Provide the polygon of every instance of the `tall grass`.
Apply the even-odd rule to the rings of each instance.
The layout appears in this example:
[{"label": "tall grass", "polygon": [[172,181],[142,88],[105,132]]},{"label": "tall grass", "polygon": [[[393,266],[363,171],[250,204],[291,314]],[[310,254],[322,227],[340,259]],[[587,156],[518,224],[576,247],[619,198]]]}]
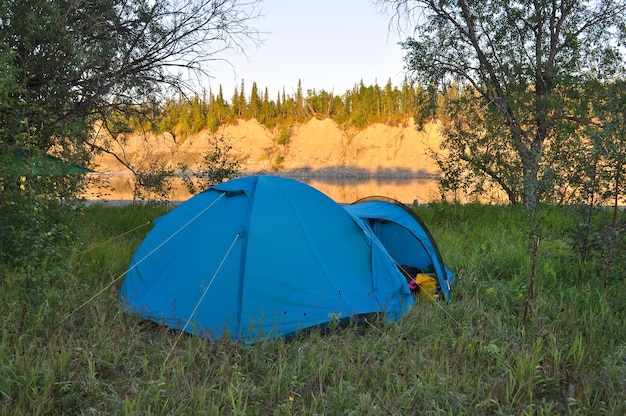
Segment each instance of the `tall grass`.
[{"label": "tall grass", "polygon": [[606,297],[602,294],[603,276],[577,277],[578,266],[561,232],[568,219],[560,209],[547,210],[542,217],[542,243],[539,250],[536,293],[528,326],[522,328],[521,321],[531,264],[527,215],[511,208],[473,205],[455,207],[444,204],[418,208],[420,214],[435,236],[449,268],[457,274],[452,303],[419,304],[393,324],[374,319],[362,325],[264,342],[252,347],[224,340],[211,343],[123,313],[117,304],[120,280],[134,251],[151,226],[148,221],[166,211],[158,206],[107,208],[99,206],[87,208],[82,219],[83,238],[75,243],[75,254],[62,265],[55,264],[40,272],[53,277],[34,305],[21,291],[25,277],[17,271],[4,274],[0,297],[3,314],[0,345],[0,413],[20,415],[48,414],[213,415],[369,414],[374,415],[438,414],[548,415],[553,414],[626,414],[626,295],[622,289],[624,280],[614,282]]}]

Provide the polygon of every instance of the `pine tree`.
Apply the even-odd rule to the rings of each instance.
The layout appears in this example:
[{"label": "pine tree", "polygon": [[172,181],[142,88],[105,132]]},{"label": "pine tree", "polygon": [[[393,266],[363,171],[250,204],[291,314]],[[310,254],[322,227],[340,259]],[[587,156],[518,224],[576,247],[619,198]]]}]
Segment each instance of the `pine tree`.
[{"label": "pine tree", "polygon": [[239,104],[238,102],[239,108],[239,116],[242,117],[247,117],[247,104],[245,96],[245,86],[243,78],[241,81],[241,88],[240,93],[238,98]]},{"label": "pine tree", "polygon": [[250,97],[248,107],[248,116],[258,119],[260,114],[260,108],[261,104],[257,86],[256,82],[253,82],[252,85]]},{"label": "pine tree", "polygon": [[304,111],[304,99],[302,89],[301,81],[299,78],[298,82],[298,86],[297,89],[295,106],[296,116],[299,117],[304,117],[305,112]]}]

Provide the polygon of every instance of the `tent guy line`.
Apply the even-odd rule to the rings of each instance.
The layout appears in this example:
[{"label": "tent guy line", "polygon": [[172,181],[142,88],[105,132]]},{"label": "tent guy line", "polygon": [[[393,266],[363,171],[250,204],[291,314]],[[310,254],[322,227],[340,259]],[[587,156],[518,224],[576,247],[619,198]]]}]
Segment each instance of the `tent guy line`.
[{"label": "tent guy line", "polygon": [[212,285],[220,271],[224,263],[229,256],[235,244],[241,235],[242,234],[238,233],[236,235],[219,265],[195,306],[187,321],[185,323],[170,351],[163,362],[163,367],[165,365],[173,353],[174,349],[185,332],[186,329],[189,325],[194,316],[195,316],[200,305],[204,299],[209,289]]},{"label": "tent guy line", "polygon": [[148,221],[134,228],[123,233],[110,238],[110,239],[104,241],[97,244],[92,245],[81,251],[76,254],[80,255],[83,254],[87,252],[95,249],[116,240],[127,235],[144,227],[152,223],[152,221]]},{"label": "tent guy line", "polygon": [[[180,232],[189,225],[221,199],[220,197],[191,219],[177,230],[159,245],[141,259],[137,261],[134,265],[121,274],[82,304],[73,310],[59,321],[59,324],[63,322],[80,310],[99,296],[112,286],[118,281],[126,276],[130,272],[157,251],[170,240],[176,236]],[[151,222],[149,222],[136,228],[137,229],[142,227]],[[111,241],[120,236],[118,236],[108,241]],[[127,234],[129,231],[121,235]]]}]

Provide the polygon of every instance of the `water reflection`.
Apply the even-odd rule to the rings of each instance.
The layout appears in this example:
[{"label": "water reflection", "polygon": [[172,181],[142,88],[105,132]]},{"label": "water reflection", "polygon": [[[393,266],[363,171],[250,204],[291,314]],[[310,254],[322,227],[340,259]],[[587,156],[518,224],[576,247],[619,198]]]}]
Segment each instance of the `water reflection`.
[{"label": "water reflection", "polygon": [[[405,203],[413,203],[416,199],[421,203],[427,203],[441,199],[437,180],[430,178],[391,178],[387,177],[379,178],[333,177],[296,177],[295,179],[302,181],[317,189],[339,203],[350,203],[361,198],[372,196],[383,196],[396,199]],[[94,183],[86,196],[89,200],[118,201],[133,200],[133,177],[126,175],[102,175],[93,177]],[[192,196],[179,178],[174,178],[172,189],[169,194],[169,199],[173,201],[183,201],[188,199]]]},{"label": "water reflection", "polygon": [[430,202],[441,199],[437,181],[434,179],[420,178],[400,178],[396,179],[386,178],[369,178],[365,179],[347,178],[341,178],[341,180],[334,179],[330,181],[318,179],[302,180],[317,189],[329,196],[338,203],[349,203],[368,196],[383,196],[395,199],[405,203],[412,203],[415,199],[421,203]]}]

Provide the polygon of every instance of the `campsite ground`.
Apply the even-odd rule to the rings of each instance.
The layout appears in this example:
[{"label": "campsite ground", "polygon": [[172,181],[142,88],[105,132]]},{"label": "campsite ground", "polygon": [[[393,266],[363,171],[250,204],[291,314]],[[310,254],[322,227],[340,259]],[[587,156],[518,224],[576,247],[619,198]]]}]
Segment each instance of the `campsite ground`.
[{"label": "campsite ground", "polygon": [[[118,306],[118,288],[133,252],[148,230],[150,220],[164,213],[164,206],[87,207],[82,220],[83,238],[76,243],[74,255],[62,264],[52,264],[36,276],[17,274],[4,276],[0,301],[4,307],[0,355],[0,414],[368,414],[372,415],[409,414],[626,414],[626,295],[623,277],[611,281],[607,293],[603,295],[601,269],[590,268],[580,277],[576,255],[566,237],[572,218],[560,208],[549,208],[542,214],[541,243],[537,259],[537,279],[530,318],[526,326],[521,325],[532,263],[527,214],[508,207],[436,204],[417,208],[439,244],[444,260],[457,276],[452,303],[419,304],[392,325],[375,318],[358,327],[336,328],[325,334],[316,332],[289,339],[276,339],[251,347],[228,341],[209,342],[127,315]],[[35,278],[46,287],[31,284]]]}]

